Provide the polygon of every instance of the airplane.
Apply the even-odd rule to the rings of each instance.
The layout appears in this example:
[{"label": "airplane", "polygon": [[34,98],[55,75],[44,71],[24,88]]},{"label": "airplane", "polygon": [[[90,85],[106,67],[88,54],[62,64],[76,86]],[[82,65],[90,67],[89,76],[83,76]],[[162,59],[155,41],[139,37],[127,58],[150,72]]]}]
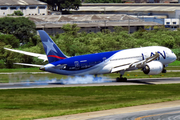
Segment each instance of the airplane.
[{"label": "airplane", "polygon": [[123,76],[126,71],[130,71],[140,69],[142,69],[143,72],[148,75],[155,75],[161,73],[166,73],[165,67],[167,67],[169,63],[171,63],[175,61],[176,60],[176,56],[169,48],[161,46],[152,46],[136,48],[119,50],[106,52],[98,53],[69,57],[64,54],[44,30],[38,30],[39,34],[41,38],[46,55],[28,52],[6,48],[3,48],[10,51],[11,51],[20,53],[31,56],[36,57],[45,61],[48,60],[49,63],[45,65],[39,65],[24,63],[16,63],[14,64],[23,65],[37,67],[41,70],[53,73],[72,76],[74,76],[95,75],[95,77],[100,74],[119,73],[120,75],[121,76],[116,79],[117,82],[126,81],[128,79],[123,77]]}]

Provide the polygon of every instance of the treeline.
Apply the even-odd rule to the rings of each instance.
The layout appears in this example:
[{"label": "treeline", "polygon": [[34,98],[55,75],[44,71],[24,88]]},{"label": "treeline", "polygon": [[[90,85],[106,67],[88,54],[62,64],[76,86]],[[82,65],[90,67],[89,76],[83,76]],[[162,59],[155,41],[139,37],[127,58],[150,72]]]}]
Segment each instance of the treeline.
[{"label": "treeline", "polygon": [[64,10],[69,11],[71,9],[78,10],[79,8],[80,5],[81,7],[81,0],[41,0],[39,1],[46,2],[48,4],[49,8],[50,9],[54,11],[63,11]]},{"label": "treeline", "polygon": [[[176,54],[176,55],[180,56],[180,30],[174,31],[168,30],[159,26],[157,29],[151,31],[147,31],[142,29],[138,31],[131,34],[130,33],[129,35],[127,30],[121,27],[116,27],[114,28],[114,32],[111,32],[107,29],[101,32],[95,33],[78,32],[80,28],[75,24],[71,25],[72,24],[67,24],[62,27],[62,28],[65,32],[61,34],[56,34],[55,36],[51,36],[51,37],[63,52],[68,56],[75,56],[84,54],[95,53],[124,49],[148,46],[165,46],[171,48],[169,49],[173,49]],[[1,49],[0,65],[1,68],[9,68],[20,67],[18,66],[14,66],[13,63],[16,62],[20,62],[38,64],[44,64],[43,61],[24,55],[16,53],[14,53]],[[36,44],[33,43],[33,41],[29,41],[29,43],[17,48],[26,51],[44,54],[44,49],[39,37],[40,36],[36,36]],[[2,48],[5,44],[6,46],[6,47],[17,47],[17,44],[14,46],[10,43],[8,41],[12,39],[11,37],[4,41],[1,47]],[[0,36],[0,38],[5,38],[1,36]],[[8,43],[9,45],[7,46]]]},{"label": "treeline", "polygon": [[72,25],[68,24],[64,25],[62,29],[66,32],[62,34],[58,34],[52,38],[58,45],[61,50],[70,56],[86,54],[91,53],[95,53],[109,51],[124,49],[148,46],[165,46],[171,49],[179,49],[180,47],[180,30],[174,31],[169,30],[161,27],[157,27],[155,30],[147,31],[143,29],[140,30],[129,35],[127,29],[125,29],[121,27],[116,27],[114,28],[114,32],[111,32],[107,29],[101,32],[95,33],[94,32],[88,33],[84,32],[78,33],[79,29],[76,24]]},{"label": "treeline", "polygon": [[4,47],[15,48],[25,48],[38,45],[36,44],[41,42],[39,36],[37,36],[36,27],[35,23],[27,18],[23,17],[2,17],[4,18],[0,18],[0,68],[14,68],[13,63],[16,62],[33,62],[34,59],[37,59],[35,58],[31,58],[27,56],[15,53],[10,52],[3,49]]}]

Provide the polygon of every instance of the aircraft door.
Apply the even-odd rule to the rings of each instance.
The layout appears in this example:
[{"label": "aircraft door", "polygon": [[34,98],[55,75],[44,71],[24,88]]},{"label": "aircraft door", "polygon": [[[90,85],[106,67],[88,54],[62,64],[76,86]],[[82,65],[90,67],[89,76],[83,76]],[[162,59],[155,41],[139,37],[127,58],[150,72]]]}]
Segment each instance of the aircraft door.
[{"label": "aircraft door", "polygon": [[79,69],[80,65],[79,66],[79,61],[75,61],[74,64],[76,69]]}]

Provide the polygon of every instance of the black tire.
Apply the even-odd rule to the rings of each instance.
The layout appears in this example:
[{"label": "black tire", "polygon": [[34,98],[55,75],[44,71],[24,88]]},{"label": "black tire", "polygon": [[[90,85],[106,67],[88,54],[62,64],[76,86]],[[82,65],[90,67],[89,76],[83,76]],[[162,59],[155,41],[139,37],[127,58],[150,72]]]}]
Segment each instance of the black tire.
[{"label": "black tire", "polygon": [[116,82],[127,82],[127,78],[121,78],[117,77],[116,80]]},{"label": "black tire", "polygon": [[166,73],[167,72],[165,68],[164,70],[163,68],[162,73]]},{"label": "black tire", "polygon": [[116,82],[120,82],[120,78],[118,76],[116,79]]},{"label": "black tire", "polygon": [[127,82],[127,78],[122,78],[122,82]]}]

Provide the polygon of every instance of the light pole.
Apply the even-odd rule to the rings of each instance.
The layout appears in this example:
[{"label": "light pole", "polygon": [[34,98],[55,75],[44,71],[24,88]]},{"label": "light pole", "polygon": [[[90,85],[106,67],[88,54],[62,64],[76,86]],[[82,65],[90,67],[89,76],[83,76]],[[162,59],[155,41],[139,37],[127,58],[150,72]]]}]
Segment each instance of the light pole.
[{"label": "light pole", "polygon": [[128,16],[128,34],[130,34],[130,18]]},{"label": "light pole", "polygon": [[[104,22],[105,26],[105,30],[106,29],[106,25],[107,21],[106,18]],[[109,19],[109,17],[105,17],[108,19]]]},{"label": "light pole", "polygon": [[106,14],[106,8],[105,7],[100,9],[104,9],[104,14]]},{"label": "light pole", "polygon": [[180,27],[180,14],[179,16],[179,29]]}]

